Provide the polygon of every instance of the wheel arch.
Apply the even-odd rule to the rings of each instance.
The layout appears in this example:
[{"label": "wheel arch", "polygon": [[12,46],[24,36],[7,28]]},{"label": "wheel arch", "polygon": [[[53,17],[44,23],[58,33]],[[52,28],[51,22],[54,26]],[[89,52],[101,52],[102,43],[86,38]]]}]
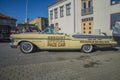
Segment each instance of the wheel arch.
[{"label": "wheel arch", "polygon": [[85,45],[93,45],[91,46],[95,47],[97,46],[95,44],[83,44],[82,43],[81,48]]},{"label": "wheel arch", "polygon": [[23,42],[27,42],[31,43],[34,47],[38,48],[37,45],[36,45],[32,42],[31,41],[23,40],[24,41],[20,41],[18,44],[18,46]]}]

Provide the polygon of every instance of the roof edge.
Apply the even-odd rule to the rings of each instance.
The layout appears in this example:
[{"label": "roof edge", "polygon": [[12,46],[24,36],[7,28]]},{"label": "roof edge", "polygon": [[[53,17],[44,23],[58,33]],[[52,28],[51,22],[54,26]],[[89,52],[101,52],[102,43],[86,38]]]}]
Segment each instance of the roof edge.
[{"label": "roof edge", "polygon": [[62,2],[68,1],[66,0],[59,0],[55,2],[48,6],[48,8],[49,8]]},{"label": "roof edge", "polygon": [[7,14],[0,13],[0,18],[5,19],[16,20],[17,22],[17,19],[11,17],[6,15]]}]

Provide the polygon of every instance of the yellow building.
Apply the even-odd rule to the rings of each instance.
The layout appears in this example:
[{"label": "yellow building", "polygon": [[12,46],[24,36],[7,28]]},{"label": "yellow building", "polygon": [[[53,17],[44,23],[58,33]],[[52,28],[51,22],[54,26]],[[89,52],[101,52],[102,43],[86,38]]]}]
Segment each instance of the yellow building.
[{"label": "yellow building", "polygon": [[33,24],[37,25],[40,30],[44,30],[48,25],[48,18],[38,17],[33,20],[29,22],[29,24]]}]

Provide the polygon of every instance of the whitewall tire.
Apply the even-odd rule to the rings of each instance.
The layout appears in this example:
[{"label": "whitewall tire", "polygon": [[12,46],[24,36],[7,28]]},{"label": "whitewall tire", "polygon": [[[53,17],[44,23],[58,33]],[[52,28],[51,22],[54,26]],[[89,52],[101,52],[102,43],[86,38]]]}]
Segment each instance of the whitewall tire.
[{"label": "whitewall tire", "polygon": [[20,50],[24,53],[31,53],[34,49],[34,45],[32,43],[28,42],[21,42],[20,45]]},{"label": "whitewall tire", "polygon": [[93,45],[89,44],[86,44],[82,46],[82,51],[86,53],[88,53],[92,52],[93,48]]}]

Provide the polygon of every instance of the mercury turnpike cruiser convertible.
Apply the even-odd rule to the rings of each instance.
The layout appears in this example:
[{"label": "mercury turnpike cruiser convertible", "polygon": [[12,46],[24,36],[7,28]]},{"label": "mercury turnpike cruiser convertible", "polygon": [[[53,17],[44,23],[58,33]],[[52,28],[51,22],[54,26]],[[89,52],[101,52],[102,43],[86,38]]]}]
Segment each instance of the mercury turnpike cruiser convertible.
[{"label": "mercury turnpike cruiser convertible", "polygon": [[53,50],[58,49],[78,49],[86,53],[88,53],[92,52],[92,51],[95,47],[104,46],[102,47],[107,46],[111,47],[115,45],[117,43],[111,38],[113,37],[101,35],[97,36],[99,35],[81,35],[75,34],[75,35],[59,34],[54,34],[54,29],[50,28],[46,28],[44,31],[36,33],[29,33],[15,34],[11,35],[10,39],[11,41],[10,46],[13,48],[17,48],[19,46],[21,51],[24,53],[29,53],[33,52],[36,48],[43,50],[42,49],[48,50],[55,49]]}]

